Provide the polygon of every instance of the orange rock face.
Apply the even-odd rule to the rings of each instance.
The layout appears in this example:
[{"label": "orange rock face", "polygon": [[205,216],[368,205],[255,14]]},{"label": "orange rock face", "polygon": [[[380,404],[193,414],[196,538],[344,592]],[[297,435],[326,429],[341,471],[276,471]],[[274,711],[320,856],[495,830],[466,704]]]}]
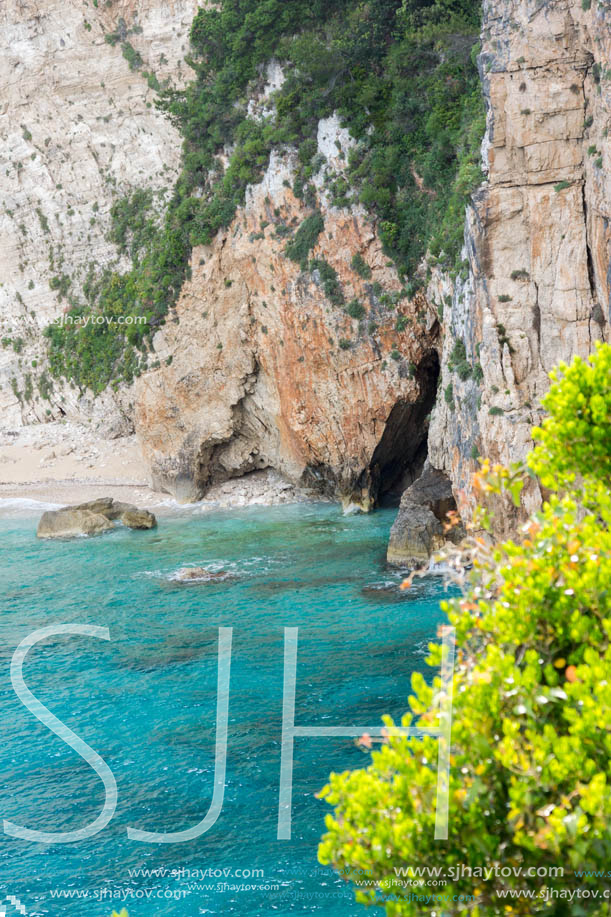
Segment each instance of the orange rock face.
[{"label": "orange rock face", "polygon": [[[231,227],[208,247],[193,251],[191,280],[184,287],[174,315],[153,341],[161,367],[139,379],[136,395],[136,425],[156,486],[185,501],[201,496],[211,483],[270,466],[292,479],[315,485],[365,509],[374,503],[377,492],[408,469],[425,437],[436,384],[435,324],[427,323],[426,302],[403,299],[393,304],[401,288],[395,269],[388,265],[374,230],[362,214],[320,205],[326,223],[309,258],[325,259],[336,271],[346,304],[356,299],[363,309],[362,319],[351,318],[344,306],[331,304],[318,270],[304,270],[286,256],[287,233],[293,234],[308,212],[289,190],[290,162],[273,157],[265,180],[251,192]],[[372,278],[363,281],[350,264],[358,252],[371,268]]]}]

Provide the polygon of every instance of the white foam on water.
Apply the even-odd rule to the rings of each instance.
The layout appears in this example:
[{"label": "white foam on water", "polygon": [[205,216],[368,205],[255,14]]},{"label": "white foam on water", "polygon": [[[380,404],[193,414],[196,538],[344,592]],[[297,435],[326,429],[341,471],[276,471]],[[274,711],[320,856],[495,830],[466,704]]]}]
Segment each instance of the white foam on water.
[{"label": "white foam on water", "polygon": [[59,509],[66,504],[53,503],[26,498],[0,498],[0,515],[30,515],[47,511]]}]

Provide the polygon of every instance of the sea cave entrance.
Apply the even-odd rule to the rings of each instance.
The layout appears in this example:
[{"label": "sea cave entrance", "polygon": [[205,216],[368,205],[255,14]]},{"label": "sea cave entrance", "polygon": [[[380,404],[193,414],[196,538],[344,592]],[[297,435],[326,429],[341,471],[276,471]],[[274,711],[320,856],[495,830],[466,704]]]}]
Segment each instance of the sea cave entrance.
[{"label": "sea cave entrance", "polygon": [[402,493],[420,474],[427,457],[429,417],[435,402],[440,369],[438,352],[431,350],[419,363],[415,373],[419,391],[416,401],[398,401],[391,411],[382,436],[375,450],[368,470],[371,482],[372,495],[379,506],[398,505]]}]

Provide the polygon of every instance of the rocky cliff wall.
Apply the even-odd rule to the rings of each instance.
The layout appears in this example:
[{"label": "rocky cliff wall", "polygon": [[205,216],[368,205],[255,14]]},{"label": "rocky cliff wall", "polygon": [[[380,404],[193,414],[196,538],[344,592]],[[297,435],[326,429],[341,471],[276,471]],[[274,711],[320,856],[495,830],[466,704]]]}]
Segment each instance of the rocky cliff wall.
[{"label": "rocky cliff wall", "polygon": [[[7,0],[0,11],[0,123],[2,138],[0,237],[0,404],[5,428],[67,415],[119,433],[136,425],[155,485],[190,500],[213,483],[267,466],[341,496],[347,506],[370,507],[381,489],[401,487],[421,465],[427,430],[429,466],[446,474],[469,513],[469,480],[479,454],[506,462],[525,456],[552,365],[609,338],[610,269],[609,230],[610,19],[604,5],[560,0],[485,0],[480,67],[487,107],[487,131],[483,146],[486,179],[467,211],[463,272],[455,281],[433,269],[426,295],[399,299],[400,282],[382,251],[374,223],[358,208],[334,208],[324,177],[326,168],[340,176],[351,141],[334,117],[320,123],[317,141],[322,163],[316,181],[316,204],[325,224],[309,255],[333,269],[345,306],[332,305],[322,270],[306,270],[286,256],[285,244],[309,212],[290,190],[294,171],[293,154],[274,155],[263,182],[250,190],[232,225],[207,248],[193,251],[190,277],[164,328],[155,335],[151,369],[132,386],[93,399],[57,382],[41,397],[44,351],[41,328],[66,307],[65,277],[78,289],[90,264],[125,266],[107,239],[112,201],[134,188],[158,190],[160,205],[174,183],[180,159],[180,136],[154,106],[154,81],[180,83],[195,0],[122,0],[85,4],[47,0]],[[268,71],[268,91],[253,102],[251,115],[266,117],[268,93],[283,80],[277,64]],[[372,274],[365,280],[351,263],[358,253]],[[533,484],[525,499],[532,506],[540,497]],[[130,69],[130,48],[141,57],[138,67]],[[438,390],[429,430],[427,418]]]},{"label": "rocky cliff wall", "polygon": [[[441,391],[432,419],[428,446],[431,465],[446,472],[470,506],[470,478],[478,453],[504,463],[524,458],[531,447],[530,428],[540,419],[540,400],[548,388],[548,373],[557,362],[590,353],[596,340],[609,340],[611,262],[609,227],[611,204],[611,163],[608,134],[611,123],[611,18],[604,4],[566,0],[494,2],[485,0],[480,66],[487,107],[487,129],[483,150],[487,178],[467,212],[465,245],[468,273],[456,283],[444,312]],[[447,280],[435,276],[429,290],[430,298],[440,300],[448,290]],[[530,508],[541,498],[534,484],[524,498]],[[464,342],[468,372],[456,351],[456,341]]]},{"label": "rocky cliff wall", "polygon": [[[0,410],[3,428],[14,429],[26,424],[66,415],[78,420],[103,419],[128,427],[131,398],[127,392],[121,411],[121,398],[80,399],[74,388],[54,382],[50,392],[48,375],[43,376],[45,347],[42,332],[46,324],[62,314],[70,292],[77,292],[91,263],[98,269],[118,263],[116,248],[107,240],[110,207],[117,197],[143,187],[164,193],[173,187],[180,159],[181,140],[169,122],[154,106],[155,93],[143,73],[150,73],[161,83],[181,84],[190,24],[198,5],[197,0],[42,0],[3,0],[0,9],[0,339]],[[124,42],[140,55],[143,64],[133,70],[121,51]],[[68,290],[60,288],[63,277],[71,281]]]},{"label": "rocky cliff wall", "polygon": [[[310,211],[292,193],[295,157],[273,155],[264,181],[249,191],[246,203],[227,232],[220,234],[211,246],[193,251],[191,280],[185,285],[174,316],[156,336],[153,344],[161,366],[140,378],[136,390],[136,425],[157,489],[167,490],[183,501],[202,495],[210,484],[266,467],[340,497],[346,507],[370,509],[381,491],[397,486],[420,460],[437,383],[437,322],[427,322],[425,298],[397,301],[401,288],[396,272],[384,254],[374,228],[361,210],[332,207],[319,180],[317,202],[325,224],[310,254],[322,268],[306,270],[286,256],[286,229],[299,227]],[[319,124],[318,139],[322,175],[326,165],[341,171],[349,138],[333,117]],[[325,289],[324,263],[334,269],[344,304],[357,304],[351,316]],[[369,268],[367,279],[361,278],[351,263],[357,253]]]}]

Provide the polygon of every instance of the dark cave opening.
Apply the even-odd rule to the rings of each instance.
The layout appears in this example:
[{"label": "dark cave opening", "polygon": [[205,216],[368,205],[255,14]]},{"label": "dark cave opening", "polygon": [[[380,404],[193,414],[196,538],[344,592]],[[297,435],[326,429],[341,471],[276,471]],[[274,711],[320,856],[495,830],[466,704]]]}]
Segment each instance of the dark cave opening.
[{"label": "dark cave opening", "polygon": [[383,506],[398,505],[402,493],[420,474],[427,457],[428,419],[435,402],[440,369],[438,353],[430,350],[420,362],[415,373],[419,394],[415,401],[400,401],[395,404],[389,416],[382,436],[373,454],[369,468],[374,496],[378,505]]}]

